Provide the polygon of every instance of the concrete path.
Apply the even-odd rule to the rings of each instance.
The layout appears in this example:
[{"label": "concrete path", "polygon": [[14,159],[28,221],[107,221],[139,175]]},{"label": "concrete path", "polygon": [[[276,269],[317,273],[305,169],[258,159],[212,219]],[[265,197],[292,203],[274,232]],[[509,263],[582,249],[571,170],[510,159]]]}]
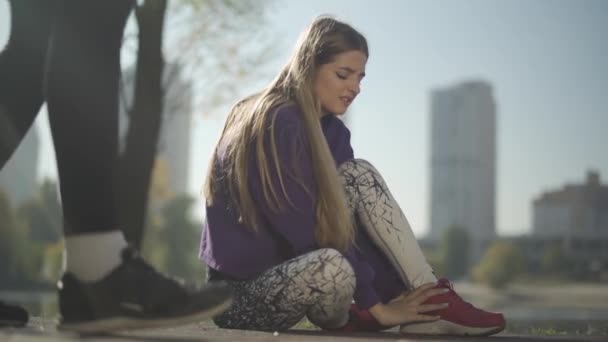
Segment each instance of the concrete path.
[{"label": "concrete path", "polygon": [[150,330],[103,336],[80,336],[57,332],[54,321],[35,319],[26,328],[18,329],[0,329],[0,341],[17,342],[93,341],[102,342],[181,341],[222,342],[234,341],[305,342],[325,342],[329,341],[348,342],[381,341],[411,342],[416,341],[435,341],[439,342],[448,341],[526,342],[531,341],[607,341],[608,337],[604,336],[521,336],[505,334],[500,334],[490,337],[481,338],[404,336],[395,331],[379,333],[335,334],[311,330],[291,330],[287,332],[277,334],[261,332],[219,329],[210,322],[170,329],[156,330]]}]

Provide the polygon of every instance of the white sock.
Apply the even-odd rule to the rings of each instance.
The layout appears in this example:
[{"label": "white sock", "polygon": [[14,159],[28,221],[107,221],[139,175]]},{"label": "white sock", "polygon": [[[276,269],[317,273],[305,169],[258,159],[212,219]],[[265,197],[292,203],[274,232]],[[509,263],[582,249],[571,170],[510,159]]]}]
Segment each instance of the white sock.
[{"label": "white sock", "polygon": [[101,279],[122,263],[121,256],[122,250],[127,247],[127,243],[122,232],[118,230],[109,232],[85,234],[65,237],[65,268],[67,272],[71,272],[80,280],[86,282],[94,282]]}]

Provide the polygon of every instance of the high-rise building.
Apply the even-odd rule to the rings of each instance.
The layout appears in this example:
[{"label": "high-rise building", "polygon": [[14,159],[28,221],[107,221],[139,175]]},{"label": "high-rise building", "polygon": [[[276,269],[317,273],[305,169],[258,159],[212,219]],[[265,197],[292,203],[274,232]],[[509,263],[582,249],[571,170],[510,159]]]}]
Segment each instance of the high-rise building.
[{"label": "high-rise building", "polygon": [[[166,91],[164,100],[162,125],[157,148],[157,157],[167,166],[170,191],[174,194],[183,194],[189,192],[190,161],[192,130],[192,81],[188,80],[183,77],[181,65],[175,64],[167,64],[164,69],[163,84]],[[133,91],[135,80],[135,70],[131,68],[123,71],[123,84],[125,89],[122,93],[122,100],[125,105],[121,106],[119,127],[120,137],[119,149],[123,151],[125,139],[128,129],[129,119],[124,109],[132,107]]]},{"label": "high-rise building", "polygon": [[37,178],[39,162],[40,148],[40,141],[36,124],[32,126],[11,158],[0,172],[0,188],[7,194],[12,205],[16,207],[25,201],[35,196],[38,185]]},{"label": "high-rise building", "polygon": [[[478,244],[487,242],[495,237],[496,124],[496,106],[491,85],[483,81],[469,81],[452,86],[432,90],[430,101],[431,127],[430,192],[430,238],[437,240],[450,227],[458,226],[467,230],[471,239]],[[479,256],[479,250],[473,252],[473,256]]]}]

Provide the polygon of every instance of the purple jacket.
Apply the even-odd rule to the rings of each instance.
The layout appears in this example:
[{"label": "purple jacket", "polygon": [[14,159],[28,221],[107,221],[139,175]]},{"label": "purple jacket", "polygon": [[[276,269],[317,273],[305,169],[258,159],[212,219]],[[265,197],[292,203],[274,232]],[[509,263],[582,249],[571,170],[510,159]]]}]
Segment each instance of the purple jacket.
[{"label": "purple jacket", "polygon": [[[216,179],[218,192],[213,205],[206,208],[207,217],[202,235],[200,257],[209,267],[236,279],[248,279],[291,258],[319,249],[314,237],[315,217],[315,189],[310,148],[299,110],[295,105],[279,109],[275,123],[275,135],[278,157],[282,165],[295,165],[303,182],[312,193],[312,198],[303,190],[299,184],[283,173],[285,189],[296,210],[287,204],[281,213],[275,213],[267,206],[261,186],[259,174],[253,152],[249,171],[250,183],[249,188],[254,201],[259,207],[262,228],[255,232],[238,222],[238,216],[231,208],[226,186],[222,179]],[[374,288],[374,271],[371,265],[361,258],[361,250],[353,247],[345,255],[355,272],[357,284],[354,299],[361,308],[368,308],[381,301]],[[322,129],[334,159],[337,165],[353,158],[353,151],[350,142],[350,132],[341,120],[333,115],[326,115],[321,120]],[[279,198],[283,197],[276,173],[272,166],[270,170]],[[217,150],[217,166],[222,167],[224,149],[221,145]],[[265,142],[267,155],[271,156],[269,142]]]}]

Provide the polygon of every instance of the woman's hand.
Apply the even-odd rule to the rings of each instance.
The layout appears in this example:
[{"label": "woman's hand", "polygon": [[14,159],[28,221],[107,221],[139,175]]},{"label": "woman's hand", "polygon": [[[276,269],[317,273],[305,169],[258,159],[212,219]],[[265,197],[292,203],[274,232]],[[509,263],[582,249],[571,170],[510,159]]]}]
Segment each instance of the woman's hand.
[{"label": "woman's hand", "polygon": [[399,296],[386,304],[378,304],[370,308],[369,311],[379,323],[385,326],[393,326],[401,324],[419,322],[428,322],[438,320],[440,316],[426,315],[425,313],[446,308],[449,304],[445,303],[431,304],[422,304],[428,299],[433,296],[445,293],[450,290],[442,288],[438,289],[434,287],[436,283],[427,283],[413,291]]}]

